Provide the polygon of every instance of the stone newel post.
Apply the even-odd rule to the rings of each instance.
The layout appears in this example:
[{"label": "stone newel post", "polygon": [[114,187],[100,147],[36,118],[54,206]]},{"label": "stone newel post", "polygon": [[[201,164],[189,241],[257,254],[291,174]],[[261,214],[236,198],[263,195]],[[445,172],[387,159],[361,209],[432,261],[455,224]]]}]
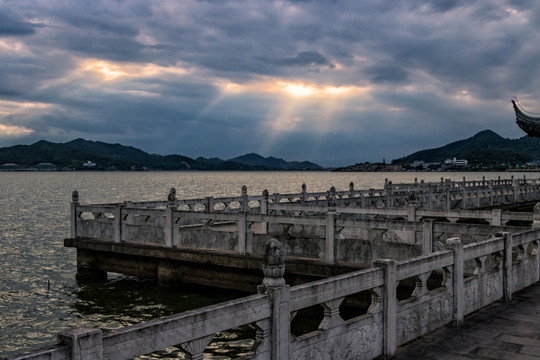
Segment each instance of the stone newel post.
[{"label": "stone newel post", "polygon": [[283,277],[285,272],[285,253],[280,242],[273,238],[266,243],[262,268],[264,275],[263,284],[258,287],[258,293],[268,293],[272,302],[272,312],[270,338],[271,360],[289,360],[290,322],[290,287],[285,282]]},{"label": "stone newel post", "polygon": [[538,203],[534,206],[533,213],[533,219],[532,228],[540,228],[540,203]]},{"label": "stone newel post", "polygon": [[168,202],[166,209],[166,217],[165,221],[166,221],[164,229],[165,233],[164,232],[165,244],[171,248],[173,245],[174,231],[174,227],[173,212],[176,208],[176,188],[171,188],[167,198]]},{"label": "stone newel post", "polygon": [[325,260],[330,263],[334,263],[335,261],[336,243],[335,245],[336,235],[336,212],[337,202],[335,194],[335,188],[331,187],[329,192],[328,201],[328,211],[326,215],[326,233],[325,256]]},{"label": "stone newel post", "polygon": [[79,204],[79,194],[77,190],[72,191],[71,213],[71,238],[76,238],[77,236],[77,207]]},{"label": "stone newel post", "polygon": [[[268,215],[268,213],[269,193],[267,189],[264,189],[262,194],[263,198],[260,205],[260,209],[261,215]],[[267,234],[268,232],[268,222],[264,221],[262,222],[261,223],[261,233],[263,234]]]},{"label": "stone newel post", "polygon": [[302,186],[302,192],[301,190],[302,195],[301,202],[304,203],[308,200],[307,189],[307,187],[305,183],[303,183]]}]

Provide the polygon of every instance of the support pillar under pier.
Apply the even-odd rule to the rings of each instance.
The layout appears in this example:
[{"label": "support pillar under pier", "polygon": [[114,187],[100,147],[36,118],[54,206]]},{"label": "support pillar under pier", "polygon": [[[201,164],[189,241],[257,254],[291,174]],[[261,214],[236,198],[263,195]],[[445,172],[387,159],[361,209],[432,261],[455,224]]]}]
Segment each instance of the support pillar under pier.
[{"label": "support pillar under pier", "polygon": [[77,280],[92,281],[106,281],[107,279],[107,272],[102,270],[86,268],[78,267],[77,269],[76,278]]}]

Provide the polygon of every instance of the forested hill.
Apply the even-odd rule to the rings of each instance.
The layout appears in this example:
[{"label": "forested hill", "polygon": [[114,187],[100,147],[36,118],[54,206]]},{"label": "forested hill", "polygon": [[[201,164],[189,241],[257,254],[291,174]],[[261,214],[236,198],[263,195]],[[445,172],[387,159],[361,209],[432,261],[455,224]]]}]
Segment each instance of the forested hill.
[{"label": "forested hill", "polygon": [[14,164],[18,169],[31,168],[41,163],[52,163],[56,168],[83,169],[83,163],[90,161],[96,164],[95,169],[108,170],[148,169],[153,170],[317,170],[322,168],[318,165],[310,162],[288,162],[282,159],[266,158],[256,154],[244,155],[248,158],[257,157],[259,162],[247,161],[242,157],[229,160],[222,160],[218,158],[205,159],[201,157],[194,159],[180,155],[164,155],[149,154],[134,147],[81,139],[77,139],[66,143],[54,143],[42,140],[30,145],[22,145],[0,148],[0,165],[7,164]]},{"label": "forested hill", "polygon": [[518,139],[512,139],[504,138],[490,130],[484,130],[467,139],[456,141],[441,147],[419,151],[394,161],[394,162],[406,164],[419,160],[427,162],[440,162],[454,157],[468,160],[470,164],[502,164],[523,163],[540,159],[540,139],[525,136]]}]

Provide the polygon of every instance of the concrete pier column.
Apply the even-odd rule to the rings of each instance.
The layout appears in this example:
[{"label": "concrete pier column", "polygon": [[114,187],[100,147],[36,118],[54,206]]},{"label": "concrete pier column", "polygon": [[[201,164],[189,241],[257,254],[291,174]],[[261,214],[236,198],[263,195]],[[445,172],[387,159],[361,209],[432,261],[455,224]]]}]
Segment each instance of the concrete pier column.
[{"label": "concrete pier column", "polygon": [[58,333],[57,337],[60,344],[68,346],[69,351],[71,356],[71,360],[103,360],[103,337],[101,329],[82,327],[79,328],[71,328]]},{"label": "concrete pier column", "polygon": [[77,251],[77,268],[76,279],[84,281],[103,281],[107,280],[107,271],[101,270],[101,265],[102,265],[99,253],[96,253],[95,251],[78,248]]},{"label": "concrete pier column", "polygon": [[389,259],[380,259],[373,261],[372,266],[384,268],[384,280],[382,300],[383,324],[383,354],[386,358],[390,358],[394,356],[397,348],[397,284],[396,261]]},{"label": "concrete pier column", "polygon": [[464,272],[463,249],[463,245],[459,238],[449,238],[446,242],[447,247],[454,252],[454,261],[452,275],[453,299],[453,326],[460,326],[464,320],[464,295],[465,297],[464,288]]}]

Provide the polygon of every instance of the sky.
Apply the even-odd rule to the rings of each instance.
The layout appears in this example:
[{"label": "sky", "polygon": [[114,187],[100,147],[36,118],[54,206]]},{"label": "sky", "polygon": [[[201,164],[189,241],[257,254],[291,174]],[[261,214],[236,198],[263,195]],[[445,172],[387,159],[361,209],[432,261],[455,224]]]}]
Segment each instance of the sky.
[{"label": "sky", "polygon": [[66,142],[79,138],[133,146],[150,153],[228,159],[251,152],[292,161],[309,160],[325,166],[340,166],[363,162],[390,161],[420,150],[438,147],[490,128],[505,138],[518,138],[525,135],[517,126],[510,101],[515,95],[526,110],[540,112],[540,0],[414,0],[400,1],[378,0],[263,1],[223,0],[215,1],[171,0],[0,0],[0,147],[39,141]]}]

